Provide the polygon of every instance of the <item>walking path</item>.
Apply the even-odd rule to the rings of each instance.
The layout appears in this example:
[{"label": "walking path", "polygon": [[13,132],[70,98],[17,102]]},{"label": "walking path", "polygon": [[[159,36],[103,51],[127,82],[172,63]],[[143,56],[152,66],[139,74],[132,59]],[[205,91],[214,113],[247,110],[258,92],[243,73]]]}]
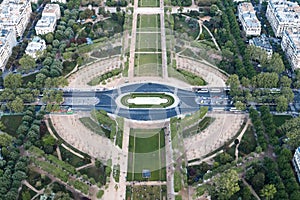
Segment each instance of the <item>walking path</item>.
[{"label": "walking path", "polygon": [[171,136],[170,127],[170,123],[166,126],[165,133],[165,142],[166,158],[166,162],[167,188],[167,195],[169,200],[173,200],[175,198],[174,183],[174,169],[173,162],[174,164],[173,155],[172,140]]},{"label": "walking path", "polygon": [[208,28],[203,24],[202,25],[207,31],[210,35],[212,39],[212,41],[213,41],[215,45],[218,50],[218,51],[222,51],[221,50],[219,46],[218,43],[217,43],[215,38]]},{"label": "walking path", "polygon": [[162,0],[160,0],[160,8],[162,12],[160,13],[160,17],[161,35],[161,41],[162,59],[162,76],[163,78],[167,78],[168,76],[167,59],[166,42],[165,24],[164,7],[164,1]]},{"label": "walking path", "polygon": [[157,186],[166,185],[166,182],[164,181],[145,181],[137,182],[139,181],[135,181],[131,182],[127,182],[126,185],[135,186],[148,186],[146,185],[151,186]]},{"label": "walking path", "polygon": [[251,185],[250,186],[244,178],[242,178],[243,183],[249,188],[251,192],[255,197],[257,200],[260,200],[260,198],[254,190]]},{"label": "walking path", "polygon": [[26,186],[30,189],[34,191],[35,193],[39,194],[43,194],[44,193],[44,189],[38,190],[30,184],[27,180],[23,180],[22,183],[23,184]]}]

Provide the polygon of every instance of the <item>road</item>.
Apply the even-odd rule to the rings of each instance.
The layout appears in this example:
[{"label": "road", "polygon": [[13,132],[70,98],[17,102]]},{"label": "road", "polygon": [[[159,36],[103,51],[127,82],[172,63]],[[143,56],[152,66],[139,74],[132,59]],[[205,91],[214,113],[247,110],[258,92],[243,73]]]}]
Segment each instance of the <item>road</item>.
[{"label": "road", "polygon": [[[110,90],[99,91],[91,90],[70,90],[66,89],[64,93],[64,100],[63,106],[70,106],[74,110],[84,110],[86,111],[96,109],[101,109],[113,114],[129,119],[140,120],[156,120],[167,119],[178,115],[185,114],[197,111],[202,106],[209,106],[210,109],[217,108],[227,108],[230,106],[224,88],[211,88],[202,92],[195,92],[190,89],[183,89],[167,85],[155,83],[139,83],[135,84],[129,84]],[[168,108],[142,109],[130,109],[120,105],[120,102],[115,100],[122,94],[132,93],[133,92],[143,93],[148,92],[170,93],[179,99],[178,105]]]}]

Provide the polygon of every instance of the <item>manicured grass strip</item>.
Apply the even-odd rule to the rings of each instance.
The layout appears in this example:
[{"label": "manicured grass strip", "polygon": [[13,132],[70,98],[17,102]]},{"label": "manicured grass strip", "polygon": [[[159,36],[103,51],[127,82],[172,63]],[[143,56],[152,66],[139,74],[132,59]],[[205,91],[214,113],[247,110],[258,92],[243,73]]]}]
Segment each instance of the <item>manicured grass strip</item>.
[{"label": "manicured grass strip", "polygon": [[159,0],[139,0],[138,3],[138,7],[159,7]]},{"label": "manicured grass strip", "polygon": [[191,127],[182,131],[183,135],[184,138],[189,137],[193,135],[197,134],[204,130],[211,124],[215,121],[215,118],[207,117],[206,117],[198,123]]},{"label": "manicured grass strip", "polygon": [[102,136],[107,136],[108,132],[107,130],[106,130],[97,123],[92,119],[89,117],[81,117],[83,118],[79,118],[79,121],[86,127],[95,133],[96,133]]},{"label": "manicured grass strip", "polygon": [[[165,108],[172,105],[174,102],[175,101],[173,97],[167,94],[163,93],[132,93],[127,95],[126,95],[121,98],[121,103],[126,106],[130,108]],[[150,97],[157,97],[163,99],[167,99],[167,101],[166,103],[162,103],[158,105],[154,104],[140,104],[128,103],[128,100],[131,99],[137,98],[140,97],[145,97],[143,98]]]},{"label": "manicured grass strip", "polygon": [[181,174],[177,171],[175,171],[174,176],[174,188],[175,192],[179,192],[180,191],[182,187],[181,180]]},{"label": "manicured grass strip", "polygon": [[181,127],[186,127],[190,126],[194,124],[204,117],[208,111],[208,107],[201,107],[198,111],[190,115],[185,117],[182,119],[181,119],[180,123]]},{"label": "manicured grass strip", "polygon": [[[136,180],[141,181],[148,181],[146,180],[155,181],[165,181],[166,179],[165,157],[165,152],[164,148],[165,143],[164,136],[164,129],[131,129],[130,133],[129,142],[129,148],[128,169],[127,180],[130,181]],[[149,169],[151,173],[151,177],[147,179],[142,177],[142,170]]]},{"label": "manicured grass strip", "polygon": [[276,126],[277,127],[281,126],[283,124],[288,120],[292,118],[292,116],[288,115],[273,115],[273,119],[274,123]]},{"label": "manicured grass strip", "polygon": [[117,129],[116,138],[115,145],[120,146],[118,147],[122,148],[123,137],[124,125],[124,118],[119,117],[118,116],[116,120],[117,122]]},{"label": "manicured grass strip", "polygon": [[93,78],[92,80],[87,83],[89,86],[93,86],[97,85],[106,80],[115,76],[119,75],[122,71],[122,69],[115,69],[111,71],[101,75],[98,77]]},{"label": "manicured grass strip", "polygon": [[137,27],[138,29],[142,29],[143,30],[148,28],[149,29],[154,30],[160,28],[160,18],[159,14],[155,15],[155,14],[153,15],[138,15]]}]

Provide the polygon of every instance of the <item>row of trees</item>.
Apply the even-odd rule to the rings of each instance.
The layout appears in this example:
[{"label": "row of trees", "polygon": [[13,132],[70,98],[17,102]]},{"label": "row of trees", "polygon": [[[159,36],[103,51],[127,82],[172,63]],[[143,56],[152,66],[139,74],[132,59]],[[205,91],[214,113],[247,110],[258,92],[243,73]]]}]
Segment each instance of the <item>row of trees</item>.
[{"label": "row of trees", "polygon": [[292,82],[287,76],[281,76],[279,80],[278,74],[271,72],[273,73],[266,72],[268,73],[261,73],[255,76],[251,79],[244,77],[239,82],[239,77],[236,75],[231,75],[226,83],[231,89],[230,94],[233,98],[235,105],[238,109],[242,110],[246,109],[246,104],[250,104],[252,102],[260,103],[265,104],[276,104],[277,106],[276,108],[278,112],[283,112],[287,110],[289,103],[293,101],[294,97],[294,93],[290,87]]}]

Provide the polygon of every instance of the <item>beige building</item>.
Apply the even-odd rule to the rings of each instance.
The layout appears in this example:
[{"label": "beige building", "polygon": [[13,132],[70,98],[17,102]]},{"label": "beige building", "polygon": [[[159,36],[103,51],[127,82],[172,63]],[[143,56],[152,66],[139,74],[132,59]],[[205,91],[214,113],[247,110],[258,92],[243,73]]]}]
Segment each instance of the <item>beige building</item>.
[{"label": "beige building", "polygon": [[276,37],[282,37],[285,30],[289,29],[290,28],[300,28],[300,8],[298,4],[294,2],[279,0],[270,0],[267,7],[266,16],[274,32]]},{"label": "beige building", "polygon": [[42,14],[42,18],[38,21],[35,27],[36,34],[39,35],[46,34],[52,32],[56,31],[55,30],[57,20],[61,17],[60,8],[58,4],[47,4],[44,9]]},{"label": "beige building", "polygon": [[261,31],[261,24],[259,20],[257,19],[255,11],[251,3],[245,2],[238,4],[238,13],[239,21],[241,22],[243,29],[245,32],[247,36],[253,35],[255,36],[260,35]]},{"label": "beige building", "polygon": [[15,1],[7,0],[3,0],[3,1],[0,6],[0,25],[1,25],[6,28],[11,29],[9,28],[14,28],[17,36],[22,36],[30,19],[31,12],[32,12],[31,8],[31,4],[30,0],[13,0]]},{"label": "beige building", "polygon": [[283,52],[285,52],[286,55],[288,60],[294,70],[295,69],[300,68],[300,34],[298,31],[294,32],[292,30],[288,30],[284,32],[282,39],[281,45]]},{"label": "beige building", "polygon": [[6,64],[8,60],[11,55],[13,47],[17,45],[15,29],[8,29],[0,28],[0,69],[4,69]]}]

